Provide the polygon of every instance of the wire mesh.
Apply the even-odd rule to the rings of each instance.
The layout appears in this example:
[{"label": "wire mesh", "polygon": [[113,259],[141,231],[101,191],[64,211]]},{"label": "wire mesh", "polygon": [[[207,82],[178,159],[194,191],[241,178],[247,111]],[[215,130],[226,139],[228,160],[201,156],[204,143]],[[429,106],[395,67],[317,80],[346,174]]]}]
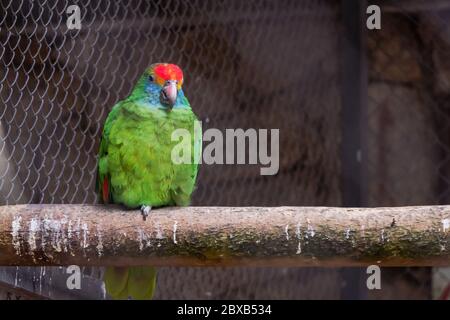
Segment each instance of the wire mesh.
[{"label": "wire mesh", "polygon": [[[273,178],[261,177],[256,166],[202,166],[198,180],[198,186],[192,202],[197,205],[340,205],[338,148],[340,135],[336,134],[339,124],[338,56],[330,60],[328,52],[337,52],[338,38],[328,32],[338,27],[337,6],[324,1],[194,1],[184,3],[180,1],[27,1],[21,3],[2,1],[1,56],[2,81],[1,87],[2,111],[0,118],[2,128],[0,174],[3,183],[0,187],[1,202],[5,204],[26,203],[95,203],[97,199],[94,189],[97,151],[103,123],[108,112],[117,101],[127,96],[144,68],[153,62],[168,61],[179,64],[185,72],[185,91],[204,128],[284,128],[280,140],[280,150],[290,150],[281,156],[280,173]],[[231,270],[209,269],[169,268],[160,270],[158,295],[162,298],[201,297],[298,297],[303,291],[294,283],[289,284],[290,275],[323,283],[316,271],[235,268]],[[65,9],[72,3],[81,7],[81,30],[67,30]],[[230,278],[240,279],[242,285],[231,285]],[[334,292],[323,288],[318,295]],[[337,279],[336,272],[328,272],[330,278]],[[277,285],[275,279],[287,279]]]},{"label": "wire mesh", "polygon": [[[328,61],[326,52],[336,50],[337,39],[326,31],[336,23],[332,8],[319,1],[311,1],[298,4],[294,1],[275,2],[271,1],[231,1],[210,3],[206,1],[183,3],[176,1],[147,2],[143,1],[80,1],[82,29],[69,31],[65,25],[65,9],[71,1],[35,1],[21,4],[14,2],[4,6],[2,37],[3,48],[2,115],[2,175],[4,183],[0,188],[4,203],[91,203],[96,201],[94,186],[96,166],[96,153],[103,123],[108,112],[117,101],[127,96],[138,77],[151,62],[170,61],[182,66],[186,75],[185,90],[195,110],[203,121],[205,128],[285,128],[280,143],[281,150],[291,150],[282,157],[280,175],[269,181],[260,176],[257,168],[232,166],[208,167],[203,168],[194,202],[198,204],[263,205],[310,203],[335,204],[339,201],[338,178],[338,162],[326,154],[337,154],[338,136],[321,146],[323,137],[329,137],[338,125],[339,93],[337,86],[337,59]],[[275,196],[270,190],[282,187],[291,184],[291,190]],[[308,166],[309,176],[302,175],[311,183],[300,182],[301,166]],[[321,27],[315,27],[313,22],[325,15],[330,20]],[[331,89],[323,98],[321,87]],[[310,72],[316,65],[321,65],[321,71]],[[320,86],[310,86],[309,81],[321,82]],[[298,103],[311,106],[306,108],[297,108]],[[320,101],[320,109],[314,101]]]},{"label": "wire mesh", "polygon": [[[450,75],[448,65],[450,42],[450,3],[441,1],[379,1],[383,4],[382,29],[368,33],[368,67],[369,73],[367,113],[368,117],[367,136],[368,154],[366,167],[369,177],[368,201],[370,206],[436,205],[449,203],[450,187],[449,181],[450,155],[449,125],[450,121],[449,88]],[[431,281],[433,270],[424,268],[410,268],[388,270],[394,286],[402,286],[397,280],[409,285],[412,289],[408,296],[413,297],[420,293],[421,298],[431,298]],[[433,293],[433,297],[439,297]]]}]

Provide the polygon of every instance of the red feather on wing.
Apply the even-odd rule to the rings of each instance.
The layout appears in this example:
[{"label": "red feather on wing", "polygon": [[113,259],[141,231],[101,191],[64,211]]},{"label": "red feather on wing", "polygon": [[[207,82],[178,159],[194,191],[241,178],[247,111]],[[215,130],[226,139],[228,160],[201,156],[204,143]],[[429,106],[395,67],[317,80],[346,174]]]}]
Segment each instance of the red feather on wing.
[{"label": "red feather on wing", "polygon": [[102,191],[103,201],[104,203],[108,203],[109,201],[109,184],[108,179],[106,176],[103,181]]}]

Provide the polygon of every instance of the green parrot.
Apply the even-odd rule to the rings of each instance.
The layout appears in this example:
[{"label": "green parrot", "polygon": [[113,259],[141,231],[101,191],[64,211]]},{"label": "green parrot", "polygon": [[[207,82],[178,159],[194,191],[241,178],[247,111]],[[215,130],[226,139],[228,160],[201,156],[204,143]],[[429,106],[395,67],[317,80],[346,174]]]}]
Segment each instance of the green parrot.
[{"label": "green parrot", "polygon": [[[147,68],[136,84],[129,97],[119,102],[113,107],[106,120],[100,145],[97,179],[97,189],[104,203],[115,203],[122,204],[128,208],[139,208],[145,220],[153,207],[170,206],[187,206],[190,202],[191,195],[194,189],[198,170],[198,162],[202,141],[201,129],[195,124],[197,118],[182,90],[183,74],[180,68],[174,64],[156,63]],[[152,267],[114,267],[106,269],[104,278],[106,290],[113,299],[152,299],[156,284],[156,269]],[[180,163],[172,159],[172,151],[179,142],[172,139],[172,134],[177,128],[189,132],[190,160]]]}]

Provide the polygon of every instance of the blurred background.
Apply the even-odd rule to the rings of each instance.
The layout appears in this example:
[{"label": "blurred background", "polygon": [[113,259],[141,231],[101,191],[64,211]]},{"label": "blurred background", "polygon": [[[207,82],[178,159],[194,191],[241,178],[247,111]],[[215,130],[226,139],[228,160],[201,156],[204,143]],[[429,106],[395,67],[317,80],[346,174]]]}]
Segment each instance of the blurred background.
[{"label": "blurred background", "polygon": [[[276,176],[259,176],[259,166],[233,165],[202,165],[192,205],[237,206],[390,206],[450,204],[450,1],[430,0],[426,1],[290,0],[167,1],[121,0],[26,0],[22,1],[0,0],[0,204],[37,203],[96,203],[95,185],[97,152],[104,120],[114,104],[127,96],[144,68],[154,62],[172,62],[181,66],[185,74],[184,90],[205,128],[280,128],[280,170]],[[449,269],[417,268],[382,268],[382,290],[367,291],[365,268],[189,268],[160,268],[156,299],[418,299],[447,298],[444,291],[450,282]],[[67,290],[65,268],[2,267],[0,271],[0,299],[105,299],[101,268],[83,268],[82,290]],[[369,4],[379,4],[382,13],[380,30],[368,30],[366,9]],[[80,6],[81,30],[68,30],[66,8],[74,4]]]}]

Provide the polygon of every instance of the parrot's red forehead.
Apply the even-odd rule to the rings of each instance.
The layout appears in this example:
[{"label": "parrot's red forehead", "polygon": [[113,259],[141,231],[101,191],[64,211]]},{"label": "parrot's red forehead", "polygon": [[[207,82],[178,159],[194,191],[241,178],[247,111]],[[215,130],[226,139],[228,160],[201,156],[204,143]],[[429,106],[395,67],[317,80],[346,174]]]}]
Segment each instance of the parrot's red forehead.
[{"label": "parrot's red forehead", "polygon": [[176,80],[181,83],[183,80],[183,75],[182,71],[177,65],[173,64],[159,64],[154,68],[154,72],[156,76],[166,81],[169,80]]}]

